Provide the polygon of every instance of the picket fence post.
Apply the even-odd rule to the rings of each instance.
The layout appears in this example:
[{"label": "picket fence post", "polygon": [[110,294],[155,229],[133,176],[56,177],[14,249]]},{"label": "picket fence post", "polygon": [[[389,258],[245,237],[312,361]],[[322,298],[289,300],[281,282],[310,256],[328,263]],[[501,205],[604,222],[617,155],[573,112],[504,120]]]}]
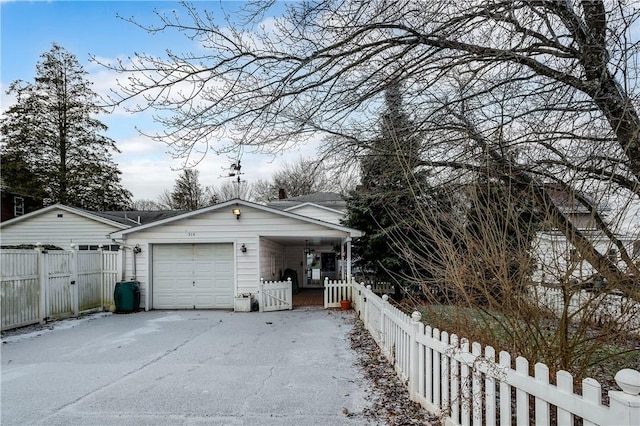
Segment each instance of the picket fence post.
[{"label": "picket fence post", "polygon": [[618,372],[614,378],[617,384],[623,391],[609,391],[611,412],[615,414],[615,420],[620,422],[623,425],[640,425],[640,372],[632,369],[623,369]]},{"label": "picket fence post", "polygon": [[383,354],[388,355],[385,340],[385,309],[389,304],[388,300],[390,298],[386,294],[382,296],[382,302],[380,312],[380,346],[382,350]]},{"label": "picket fence post", "polygon": [[367,330],[368,328],[373,335],[374,333],[369,328],[369,310],[368,305],[369,301],[368,301],[371,291],[371,285],[367,285],[366,288],[364,300],[365,309],[364,316],[364,322],[366,326]]},{"label": "picket fence post", "polygon": [[328,283],[329,285],[328,277],[325,277],[324,284],[324,289],[323,293],[324,297],[324,309],[327,309],[329,305],[329,294],[330,288],[329,290]]},{"label": "picket fence post", "polygon": [[410,339],[411,347],[409,357],[410,357],[408,377],[409,377],[410,399],[415,402],[419,402],[418,394],[419,372],[420,368],[418,363],[419,359],[419,343],[417,340],[418,330],[421,323],[422,316],[419,311],[414,311],[411,316],[411,328]]},{"label": "picket fence post", "polygon": [[258,290],[259,296],[258,295],[259,302],[259,312],[264,312],[264,279],[260,277],[259,288],[259,292]]}]

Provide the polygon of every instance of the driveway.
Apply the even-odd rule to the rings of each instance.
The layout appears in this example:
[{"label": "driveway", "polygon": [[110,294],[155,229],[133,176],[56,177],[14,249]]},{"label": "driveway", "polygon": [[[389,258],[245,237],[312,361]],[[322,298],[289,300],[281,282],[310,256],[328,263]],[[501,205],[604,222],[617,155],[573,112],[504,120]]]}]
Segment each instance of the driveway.
[{"label": "driveway", "polygon": [[80,320],[69,320],[56,323],[54,329],[3,337],[1,383],[1,425],[123,425],[360,425],[369,423],[361,414],[367,404],[368,386],[360,369],[354,366],[356,355],[350,348],[348,335],[354,313],[305,308],[269,313],[236,313],[224,311],[154,311],[123,315],[99,314]]}]

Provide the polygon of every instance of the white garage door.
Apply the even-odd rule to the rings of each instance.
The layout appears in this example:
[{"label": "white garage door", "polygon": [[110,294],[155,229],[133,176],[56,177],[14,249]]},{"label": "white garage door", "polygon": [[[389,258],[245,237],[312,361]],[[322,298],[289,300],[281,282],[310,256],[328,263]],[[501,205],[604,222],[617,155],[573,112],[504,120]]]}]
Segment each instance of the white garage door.
[{"label": "white garage door", "polygon": [[233,244],[176,244],[172,245],[153,245],[153,281],[152,286],[153,309],[187,309],[232,308],[234,292]]}]

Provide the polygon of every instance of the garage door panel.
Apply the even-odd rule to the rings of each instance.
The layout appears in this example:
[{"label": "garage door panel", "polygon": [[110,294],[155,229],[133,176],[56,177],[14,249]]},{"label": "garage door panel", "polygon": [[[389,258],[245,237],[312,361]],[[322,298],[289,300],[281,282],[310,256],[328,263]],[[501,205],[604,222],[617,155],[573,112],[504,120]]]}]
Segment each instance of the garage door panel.
[{"label": "garage door panel", "polygon": [[233,308],[234,276],[233,267],[234,253],[232,244],[177,244],[175,245],[161,245],[153,246],[153,280],[152,287],[154,307],[162,309],[224,308]]},{"label": "garage door panel", "polygon": [[196,261],[194,267],[195,265],[195,271],[197,275],[202,274],[210,274],[214,272],[214,267],[211,262]]}]

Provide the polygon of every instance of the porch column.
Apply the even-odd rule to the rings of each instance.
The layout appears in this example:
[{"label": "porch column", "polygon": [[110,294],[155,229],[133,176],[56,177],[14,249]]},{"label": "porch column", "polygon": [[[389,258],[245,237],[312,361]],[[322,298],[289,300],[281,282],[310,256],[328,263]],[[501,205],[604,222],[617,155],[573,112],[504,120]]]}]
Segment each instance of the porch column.
[{"label": "porch column", "polygon": [[352,250],[351,243],[352,241],[351,237],[347,237],[346,240],[346,251],[347,249],[346,258],[346,268],[347,282],[351,282],[352,267],[351,262],[352,264]]}]

